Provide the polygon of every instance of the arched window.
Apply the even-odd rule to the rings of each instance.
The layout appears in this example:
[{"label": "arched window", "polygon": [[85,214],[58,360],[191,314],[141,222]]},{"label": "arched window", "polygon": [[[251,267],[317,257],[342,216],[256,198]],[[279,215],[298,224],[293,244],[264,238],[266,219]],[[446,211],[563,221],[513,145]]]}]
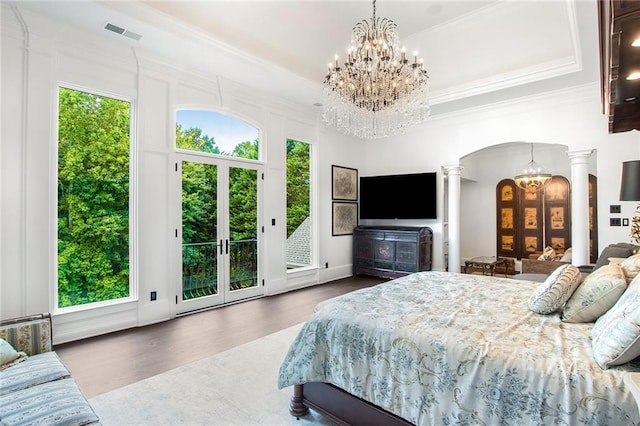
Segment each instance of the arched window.
[{"label": "arched window", "polygon": [[254,160],[259,160],[259,139],[260,133],[257,128],[246,122],[233,116],[213,111],[189,109],[185,109],[176,111],[176,148],[200,152]]}]

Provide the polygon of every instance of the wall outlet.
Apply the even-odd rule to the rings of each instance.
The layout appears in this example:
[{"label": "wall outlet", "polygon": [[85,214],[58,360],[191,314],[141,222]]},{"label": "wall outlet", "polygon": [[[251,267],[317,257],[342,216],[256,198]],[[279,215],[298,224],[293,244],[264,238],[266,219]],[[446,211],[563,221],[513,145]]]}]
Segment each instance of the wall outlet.
[{"label": "wall outlet", "polygon": [[610,213],[621,213],[621,205],[610,205]]},{"label": "wall outlet", "polygon": [[610,218],[610,226],[621,226],[621,219],[619,218]]},{"label": "wall outlet", "polygon": [[622,226],[629,226],[629,218],[623,218],[622,221]]},{"label": "wall outlet", "polygon": [[157,292],[155,291],[151,291],[150,294],[150,300],[152,301],[156,301],[157,299]]}]

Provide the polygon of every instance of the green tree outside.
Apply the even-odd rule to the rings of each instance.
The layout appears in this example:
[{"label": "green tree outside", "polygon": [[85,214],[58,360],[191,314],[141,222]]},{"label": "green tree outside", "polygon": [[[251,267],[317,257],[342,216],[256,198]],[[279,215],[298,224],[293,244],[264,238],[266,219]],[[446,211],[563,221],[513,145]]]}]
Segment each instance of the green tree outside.
[{"label": "green tree outside", "polygon": [[66,307],[120,298],[129,296],[129,162],[130,140],[130,103],[123,101],[65,88],[59,88],[58,175],[58,307]]},{"label": "green tree outside", "polygon": [[[119,100],[61,87],[59,91],[58,177],[58,306],[62,308],[130,296],[129,269],[130,103]],[[183,244],[213,243],[215,250],[217,233],[217,166],[193,162],[184,162],[182,179],[183,191],[182,207]],[[257,170],[232,166],[230,173],[229,204],[231,241],[257,241]],[[287,139],[287,235],[293,232],[309,215],[309,144]],[[229,153],[221,152],[213,137],[203,134],[200,128],[185,129],[176,125],[176,144],[178,148],[250,159],[258,159],[258,140],[241,142]],[[242,284],[255,285],[255,268],[258,251],[254,248],[234,251],[235,275],[242,277]],[[212,254],[203,259],[196,249],[183,259],[183,265],[196,273]],[[251,265],[245,273],[241,269],[243,264]]]},{"label": "green tree outside", "polygon": [[286,167],[287,195],[287,239],[301,225],[306,218],[310,216],[310,144],[290,139],[287,139],[287,163]]}]

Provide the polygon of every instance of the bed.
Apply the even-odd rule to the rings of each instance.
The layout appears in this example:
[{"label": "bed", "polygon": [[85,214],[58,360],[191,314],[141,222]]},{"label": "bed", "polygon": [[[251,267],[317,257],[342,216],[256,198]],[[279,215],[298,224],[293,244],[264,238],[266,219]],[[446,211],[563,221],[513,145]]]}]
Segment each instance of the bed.
[{"label": "bed", "polygon": [[294,387],[290,413],[301,417],[309,406],[341,424],[414,424],[418,425],[485,424],[524,425],[560,424],[639,425],[640,421],[637,404],[623,382],[625,372],[640,371],[640,363],[635,361],[603,370],[594,360],[591,342],[592,323],[563,323],[558,313],[543,315],[530,311],[527,302],[540,283],[495,277],[439,272],[421,272],[331,299],[319,304],[292,344],[281,366],[278,381],[279,388]]}]

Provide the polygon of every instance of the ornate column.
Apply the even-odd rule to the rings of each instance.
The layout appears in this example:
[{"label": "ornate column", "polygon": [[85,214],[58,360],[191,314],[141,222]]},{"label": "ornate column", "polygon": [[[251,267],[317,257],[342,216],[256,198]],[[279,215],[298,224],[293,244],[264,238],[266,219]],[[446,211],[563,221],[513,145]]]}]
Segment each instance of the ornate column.
[{"label": "ornate column", "polygon": [[444,220],[447,225],[448,247],[448,272],[460,272],[461,259],[460,258],[460,185],[461,171],[464,166],[458,165],[442,166],[443,171],[448,177],[448,202],[447,207],[448,213]]},{"label": "ornate column", "polygon": [[590,157],[595,150],[582,150],[580,151],[568,151],[567,154],[571,162],[571,224],[572,246],[572,263],[577,266],[582,265],[590,264],[589,245],[590,236],[589,217],[588,161]]}]

